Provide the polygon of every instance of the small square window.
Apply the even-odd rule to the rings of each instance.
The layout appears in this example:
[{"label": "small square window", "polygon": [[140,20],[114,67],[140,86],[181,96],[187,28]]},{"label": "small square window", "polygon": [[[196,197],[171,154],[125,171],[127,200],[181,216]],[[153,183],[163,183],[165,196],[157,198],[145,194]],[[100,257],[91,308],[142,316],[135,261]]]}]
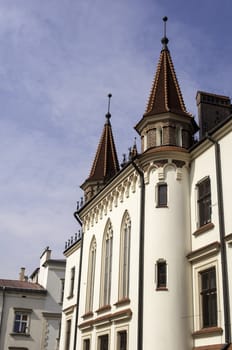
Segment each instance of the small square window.
[{"label": "small square window", "polygon": [[167,184],[165,183],[161,184],[158,184],[157,189],[157,206],[160,207],[167,207]]},{"label": "small square window", "polygon": [[21,311],[16,311],[15,314],[15,316],[13,330],[14,333],[27,334],[29,334],[29,313]]}]

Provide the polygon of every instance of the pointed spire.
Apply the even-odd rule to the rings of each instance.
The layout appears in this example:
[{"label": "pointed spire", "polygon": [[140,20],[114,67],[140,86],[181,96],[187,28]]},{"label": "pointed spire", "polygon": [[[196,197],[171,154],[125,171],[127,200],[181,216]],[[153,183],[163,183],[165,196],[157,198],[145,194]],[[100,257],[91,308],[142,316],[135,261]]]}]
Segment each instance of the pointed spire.
[{"label": "pointed spire", "polygon": [[163,45],[153,82],[146,110],[141,120],[136,124],[135,128],[141,137],[141,148],[144,153],[148,148],[167,146],[174,146],[188,149],[193,144],[193,135],[197,130],[197,126],[192,115],[187,112],[179,85],[170,53],[168,47],[168,43],[169,41],[166,35],[166,29],[167,17],[163,17],[164,27],[164,35],[161,41]]},{"label": "pointed spire", "polygon": [[[110,100],[112,96],[111,94],[108,94],[108,111],[106,115],[106,120],[94,160],[89,176],[83,185],[81,186],[85,192],[88,192],[87,199],[88,200],[110,180],[119,170],[119,164],[115,145],[110,120],[111,116],[110,111]],[[91,191],[91,195],[89,194]]]},{"label": "pointed spire", "polygon": [[145,116],[148,114],[159,114],[167,112],[171,112],[182,115],[184,114],[189,116],[190,115],[186,110],[182,95],[173,64],[169,50],[167,45],[169,41],[166,35],[166,24],[168,17],[163,17],[164,25],[164,36],[161,41],[163,45],[154,79],[151,90],[145,114]]}]

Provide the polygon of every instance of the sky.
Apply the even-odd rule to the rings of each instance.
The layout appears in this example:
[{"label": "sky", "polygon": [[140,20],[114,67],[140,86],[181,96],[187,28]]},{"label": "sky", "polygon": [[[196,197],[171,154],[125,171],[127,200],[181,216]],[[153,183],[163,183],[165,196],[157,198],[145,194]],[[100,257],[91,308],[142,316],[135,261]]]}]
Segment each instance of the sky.
[{"label": "sky", "polygon": [[48,245],[52,251],[52,258],[64,259],[65,242],[80,229],[73,216],[77,202],[83,194],[80,186],[88,177],[105,121],[108,103],[107,93],[112,93],[111,106],[111,122],[120,163],[137,135],[137,146],[140,150],[140,141],[134,127],[144,114],[161,48],[160,40],[163,35],[163,17],[168,16],[167,35],[172,58],[187,110],[197,116],[195,97],[198,90],[231,96],[232,61],[231,22],[232,0],[116,0],[0,0],[0,278],[17,279],[21,267],[25,267],[29,276],[39,265],[39,257]]}]

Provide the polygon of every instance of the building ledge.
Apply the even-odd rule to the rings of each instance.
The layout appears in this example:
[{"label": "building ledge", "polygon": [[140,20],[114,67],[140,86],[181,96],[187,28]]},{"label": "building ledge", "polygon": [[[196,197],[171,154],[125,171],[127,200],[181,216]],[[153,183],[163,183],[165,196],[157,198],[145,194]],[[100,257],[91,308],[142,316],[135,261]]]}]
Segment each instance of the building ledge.
[{"label": "building ledge", "polygon": [[[227,344],[216,344],[212,345],[206,345],[192,348],[194,349],[192,350],[222,350],[225,346]],[[228,349],[229,350],[231,350],[232,349],[231,345]]]},{"label": "building ledge", "polygon": [[91,311],[88,312],[81,316],[84,320],[85,319],[93,317],[94,313]]},{"label": "building ledge", "polygon": [[124,309],[126,310],[119,311],[102,316],[96,318],[91,320],[86,321],[78,325],[81,330],[85,330],[90,329],[94,326],[96,327],[105,326],[111,324],[112,322],[116,322],[123,321],[132,317],[132,313],[131,309]]},{"label": "building ledge", "polygon": [[208,256],[217,254],[219,252],[220,248],[220,243],[217,241],[214,242],[208,245],[202,247],[187,254],[187,259],[191,262],[193,262],[197,260],[203,259]]},{"label": "building ledge", "polygon": [[208,223],[200,227],[194,232],[193,233],[194,236],[198,236],[214,228],[214,224],[210,222],[211,223]]},{"label": "building ledge", "polygon": [[111,310],[111,305],[105,305],[101,307],[95,311],[97,314],[100,314]]},{"label": "building ledge", "polygon": [[220,327],[206,327],[208,328],[203,328],[199,330],[194,332],[193,334],[192,332],[192,336],[195,338],[196,337],[203,337],[211,335],[221,335],[223,333],[223,329]]},{"label": "building ledge", "polygon": [[118,307],[129,304],[130,303],[130,299],[128,298],[123,298],[119,300],[114,304],[117,308]]}]

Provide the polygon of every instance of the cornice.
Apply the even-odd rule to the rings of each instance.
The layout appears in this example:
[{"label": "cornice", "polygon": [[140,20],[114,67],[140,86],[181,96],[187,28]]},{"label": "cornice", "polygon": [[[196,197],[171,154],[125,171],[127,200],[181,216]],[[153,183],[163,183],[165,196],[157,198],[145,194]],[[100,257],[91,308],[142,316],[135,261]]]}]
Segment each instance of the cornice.
[{"label": "cornice", "polygon": [[[225,121],[224,121],[222,125],[220,125],[209,133],[209,135],[215,139],[216,141],[220,141],[220,140],[231,132],[232,132],[232,118],[231,116]],[[192,161],[209,149],[209,148],[213,146],[213,144],[206,136],[205,138],[199,141],[190,151],[191,161]]]}]

